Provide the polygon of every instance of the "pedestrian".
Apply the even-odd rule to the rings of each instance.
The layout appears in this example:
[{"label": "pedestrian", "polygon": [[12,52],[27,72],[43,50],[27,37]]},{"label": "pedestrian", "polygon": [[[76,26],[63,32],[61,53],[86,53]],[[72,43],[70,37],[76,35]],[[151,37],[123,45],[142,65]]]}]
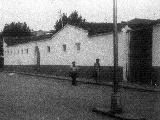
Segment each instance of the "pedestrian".
[{"label": "pedestrian", "polygon": [[78,69],[75,63],[75,61],[72,62],[72,63],[70,75],[72,79],[72,85],[76,86],[77,84],[76,77],[77,79],[77,71]]},{"label": "pedestrian", "polygon": [[100,78],[100,66],[99,59],[96,59],[96,62],[94,64],[94,73],[95,81],[98,82]]}]

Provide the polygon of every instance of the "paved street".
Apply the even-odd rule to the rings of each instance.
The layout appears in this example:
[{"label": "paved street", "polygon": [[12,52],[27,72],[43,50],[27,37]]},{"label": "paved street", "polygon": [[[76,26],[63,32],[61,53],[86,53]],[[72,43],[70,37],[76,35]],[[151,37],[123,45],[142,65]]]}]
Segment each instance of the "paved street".
[{"label": "paved street", "polygon": [[[94,113],[90,110],[94,107],[109,107],[110,103],[111,87],[102,86],[85,84],[79,83],[78,86],[71,86],[71,83],[68,81],[56,80],[49,78],[14,74],[0,73],[0,119],[5,120],[114,120],[114,119]],[[136,115],[145,117],[148,120],[158,120],[160,117],[159,110],[160,112],[160,97],[159,93],[147,92],[141,92],[125,89],[121,89],[122,97],[122,104],[125,112],[128,112]]]}]

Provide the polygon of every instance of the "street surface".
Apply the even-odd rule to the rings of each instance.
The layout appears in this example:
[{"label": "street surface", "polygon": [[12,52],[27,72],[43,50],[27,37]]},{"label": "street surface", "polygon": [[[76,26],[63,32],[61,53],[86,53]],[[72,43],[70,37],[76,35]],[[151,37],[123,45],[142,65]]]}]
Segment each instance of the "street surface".
[{"label": "street surface", "polygon": [[[78,83],[78,86],[72,86],[70,81],[56,80],[55,79],[24,75],[3,73],[0,73],[0,120],[115,120],[115,119],[92,112],[92,108],[97,107],[106,107],[106,108],[110,106],[110,96],[112,92],[111,87],[105,86],[94,85]],[[126,113],[128,112],[136,115],[145,117],[148,120],[160,120],[160,93],[148,92],[141,92],[134,90],[121,89],[122,100],[122,104],[123,108]]]}]

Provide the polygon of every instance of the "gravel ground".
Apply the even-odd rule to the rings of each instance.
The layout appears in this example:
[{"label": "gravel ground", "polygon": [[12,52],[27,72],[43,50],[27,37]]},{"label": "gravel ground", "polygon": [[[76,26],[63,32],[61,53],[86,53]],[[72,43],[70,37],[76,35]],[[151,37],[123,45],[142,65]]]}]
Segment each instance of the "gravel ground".
[{"label": "gravel ground", "polygon": [[0,73],[0,83],[1,81],[0,88],[0,119],[5,120],[114,120],[106,116],[98,115],[90,111],[92,108],[98,106],[102,106],[108,104],[109,98],[103,99],[105,98],[103,95],[109,96],[110,94],[111,88],[108,88],[107,91],[103,91],[102,87],[98,86],[95,86],[80,84],[77,86],[71,86],[70,82],[66,81],[59,81],[57,80],[37,77],[22,75],[12,74]]},{"label": "gravel ground", "polygon": [[[111,87],[101,86],[96,85],[78,84],[78,86],[71,86],[71,83],[68,81],[55,80],[50,78],[46,78],[38,77],[23,75],[0,73],[0,119],[5,120],[115,120],[112,118],[94,113],[90,110],[94,107],[109,107],[110,103]],[[130,90],[125,89],[121,89],[122,101],[122,105],[125,113],[131,113],[136,116],[142,116],[150,120],[158,120],[160,117],[159,110],[160,112],[160,97],[159,93],[147,92],[141,92]]]},{"label": "gravel ground", "polygon": [[160,93],[154,92],[145,92],[135,91],[127,90],[123,90],[122,93],[122,102],[123,108],[126,114],[127,113],[131,113],[135,116],[141,116],[147,119],[148,120],[160,120]]}]

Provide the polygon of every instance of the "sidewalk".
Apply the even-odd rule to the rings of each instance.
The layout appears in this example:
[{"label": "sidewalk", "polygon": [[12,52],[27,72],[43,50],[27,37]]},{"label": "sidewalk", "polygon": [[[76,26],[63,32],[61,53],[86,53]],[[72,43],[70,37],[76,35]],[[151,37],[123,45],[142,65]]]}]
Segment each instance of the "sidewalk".
[{"label": "sidewalk", "polygon": [[[151,86],[143,86],[136,84],[125,82],[121,82],[119,86],[124,88],[127,89],[132,89],[144,92],[160,92],[160,86],[155,86],[157,87]],[[71,78],[69,77],[60,76],[48,75],[44,74],[32,73],[18,72],[14,72],[12,71],[11,73],[23,74],[25,75],[36,76],[48,78],[53,78],[61,80],[66,80],[71,81]],[[93,79],[79,78],[77,78],[77,81],[85,84],[93,84],[97,85],[110,86],[111,86],[112,88],[113,84],[112,82],[107,82],[109,81],[105,82],[104,81],[102,82],[96,83]],[[11,72],[9,71],[3,71],[6,72]]]}]

